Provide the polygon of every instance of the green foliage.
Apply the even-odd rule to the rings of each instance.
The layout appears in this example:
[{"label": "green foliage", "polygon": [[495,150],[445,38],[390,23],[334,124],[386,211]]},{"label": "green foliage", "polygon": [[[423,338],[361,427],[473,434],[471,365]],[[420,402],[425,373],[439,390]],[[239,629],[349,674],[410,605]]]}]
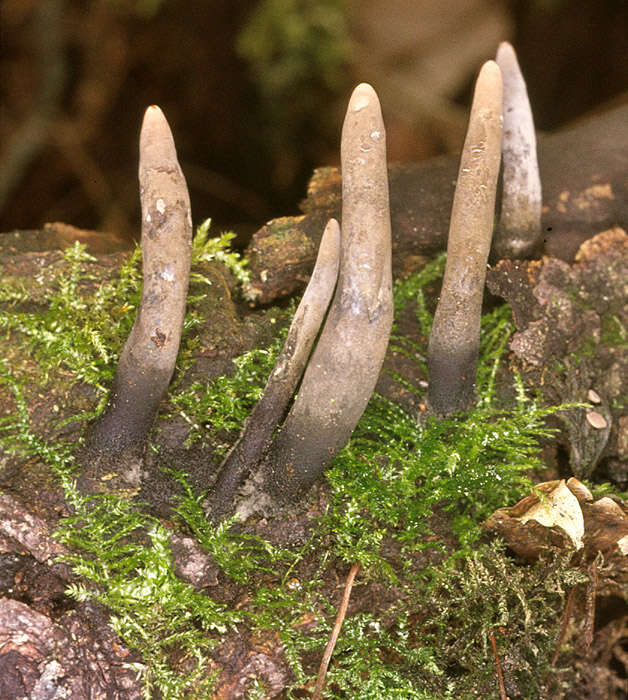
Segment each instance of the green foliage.
[{"label": "green foliage", "polygon": [[[341,700],[348,697],[357,700],[379,700],[383,698],[393,698],[400,700],[432,700],[433,694],[427,691],[420,676],[442,678],[443,672],[435,662],[433,649],[425,645],[417,646],[411,632],[411,625],[406,614],[400,613],[392,629],[387,630],[377,615],[370,613],[358,613],[345,622],[334,656],[336,661],[327,675],[325,698]],[[454,698],[447,693],[438,697]]]},{"label": "green foliage", "polygon": [[[432,284],[441,277],[444,271],[446,257],[446,253],[442,253],[428,263],[419,271],[403,280],[398,281],[394,286],[394,299],[395,319],[391,335],[390,348],[396,352],[400,353],[419,363],[426,375],[427,373],[426,360],[424,354],[426,343],[431,331],[433,315],[428,308],[425,291],[426,287]],[[419,326],[420,338],[414,339],[401,334],[399,330],[399,320],[411,303]]]},{"label": "green foliage", "polygon": [[[77,490],[72,474],[75,467],[72,446],[57,442],[52,444],[36,436],[30,426],[27,408],[20,385],[4,366],[0,364],[0,381],[10,387],[15,399],[16,412],[0,421],[0,447],[5,451],[29,456],[38,455],[58,477],[64,489],[65,497],[74,514],[63,520],[55,536],[72,550],[62,559],[71,565],[80,582],[71,584],[65,592],[77,601],[96,600],[111,609],[111,625],[128,646],[139,651],[144,663],[136,665],[137,673],[143,677],[145,697],[175,700],[191,688],[198,698],[211,697],[211,679],[206,672],[208,655],[222,633],[241,622],[242,614],[228,609],[196,591],[177,577],[173,569],[168,530],[156,519],[145,513],[139,503],[132,503],[120,497],[106,494],[86,497]],[[174,653],[187,670],[183,672],[172,663]]]},{"label": "green foliage", "polygon": [[257,575],[263,572],[271,573],[276,571],[278,565],[287,562],[294,562],[297,557],[294,553],[274,546],[262,538],[232,531],[231,527],[237,520],[237,516],[216,526],[208,521],[202,505],[205,494],[195,494],[189,483],[186,473],[174,470],[168,470],[181,486],[182,494],[176,497],[177,503],[173,508],[204,550],[209,553],[225,574],[238,583],[248,583],[252,574]]},{"label": "green foliage", "polygon": [[[420,594],[430,598],[429,612],[413,631],[420,641],[434,649],[435,663],[442,668],[456,668],[457,683],[455,697],[459,699],[496,696],[495,683],[495,668],[490,647],[490,633],[495,635],[507,686],[517,688],[521,697],[564,697],[560,692],[560,675],[550,662],[556,647],[561,621],[557,611],[564,608],[566,593],[570,588],[587,581],[586,573],[569,567],[569,554],[527,566],[516,566],[505,553],[502,543],[494,542],[480,547],[463,558],[454,555],[444,566],[430,570],[431,580]],[[439,679],[425,676],[423,686],[438,690]]]},{"label": "green foliage", "polygon": [[[97,260],[87,253],[84,245],[77,242],[63,252],[63,270],[56,276],[56,288],[50,291],[47,305],[32,306],[26,311],[19,306],[29,300],[28,292],[21,283],[6,284],[0,292],[0,302],[4,302],[4,308],[0,309],[0,330],[21,334],[25,338],[21,347],[38,361],[45,382],[51,371],[64,371],[74,382],[82,381],[97,388],[104,396],[107,392],[106,385],[113,377],[119,353],[131,329],[140,300],[142,287],[141,263],[141,250],[138,246],[130,257],[123,263],[115,279],[97,284],[89,266]],[[223,263],[242,284],[248,281],[245,259],[229,248],[235,234],[225,233],[215,238],[209,238],[210,219],[198,227],[193,243],[192,263],[197,264],[214,260]],[[201,297],[188,299],[188,310],[184,325],[184,341],[188,338],[190,331],[205,319],[199,318],[194,306]],[[191,273],[191,281],[212,284],[198,273]]]},{"label": "green foliage", "polygon": [[[209,232],[212,220],[208,218],[198,226],[193,240],[192,255],[192,264],[215,260],[224,264],[241,284],[247,284],[250,279],[250,274],[247,268],[248,261],[235,251],[231,250],[231,243],[236,234],[229,232],[224,232],[219,237],[209,238]],[[207,281],[199,275],[192,274],[191,280]]]},{"label": "green foliage", "polygon": [[[344,68],[348,57],[349,39],[344,0],[315,0],[307,2],[300,0],[262,0],[254,10],[238,40],[238,51],[250,64],[259,88],[268,101],[293,102],[295,94],[300,94],[297,103],[308,102],[308,95],[313,85],[321,85],[327,88],[335,88],[344,76]],[[307,106],[301,106],[303,113],[307,113]]]},{"label": "green foliage", "polygon": [[427,338],[430,332],[432,323],[432,315],[427,309],[425,294],[425,288],[435,282],[443,275],[446,261],[446,253],[443,252],[427,263],[416,273],[411,275],[406,278],[395,283],[393,294],[396,319],[403,312],[410,303],[414,306],[416,315],[420,325],[422,334]]},{"label": "green foliage", "polygon": [[265,384],[283,344],[287,331],[287,327],[282,330],[269,347],[264,349],[256,348],[234,359],[235,372],[229,376],[223,375],[208,383],[201,381],[194,382],[186,389],[171,397],[171,404],[186,420],[191,426],[186,442],[190,445],[204,437],[211,438],[214,447],[218,453],[224,452],[229,446],[228,442],[220,442],[223,433],[236,434],[242,428],[244,421],[262,395]]},{"label": "green foliage", "polygon": [[[421,421],[381,396],[374,396],[350,441],[328,472],[330,491],[328,510],[314,526],[309,540],[294,552],[235,530],[230,522],[216,527],[207,522],[202,505],[206,494],[195,492],[183,470],[170,471],[180,489],[173,506],[178,527],[190,532],[234,586],[239,586],[245,601],[236,611],[195,590],[174,574],[168,527],[137,504],[106,494],[86,498],[77,491],[72,475],[74,464],[69,445],[47,443],[33,433],[20,381],[0,364],[0,381],[9,387],[15,408],[12,414],[0,419],[0,446],[6,451],[39,456],[59,477],[74,515],[63,520],[57,536],[71,549],[67,559],[79,579],[67,592],[77,600],[97,600],[111,610],[113,626],[128,646],[139,651],[144,662],[135,666],[143,679],[146,697],[211,698],[212,677],[207,673],[210,651],[232,630],[277,633],[294,676],[291,698],[301,685],[313,682],[312,659],[321,659],[337,610],[332,601],[337,571],[359,560],[363,566],[356,586],[364,585],[369,609],[346,618],[328,674],[324,698],[372,700],[496,697],[493,660],[487,641],[494,632],[507,676],[524,697],[549,697],[546,690],[564,591],[582,580],[562,559],[524,568],[513,563],[498,545],[478,545],[479,523],[494,509],[520,497],[530,485],[526,475],[538,466],[539,440],[550,434],[543,419],[558,408],[542,408],[525,395],[521,381],[515,379],[515,405],[505,408],[496,402],[496,377],[512,326],[506,306],[484,317],[477,405],[469,412],[447,421]],[[10,315],[10,304],[23,304],[26,292],[16,287],[4,294],[9,308],[0,314],[5,329],[22,333],[26,344],[48,371],[57,365],[98,386],[108,376],[126,333],[111,320],[112,309],[119,308],[128,332],[140,292],[137,251],[116,280],[89,292],[88,255],[78,246],[65,253],[66,270],[46,309]],[[234,375],[197,383],[169,397],[172,405],[195,425],[190,438],[234,439],[261,392],[283,342],[285,329],[267,349],[256,349],[236,359]],[[424,288],[436,282],[443,269],[442,257],[411,278],[395,285],[395,343],[420,363],[432,323]],[[228,238],[210,242],[206,223],[195,240],[194,260],[223,260],[235,273],[241,263],[227,251]],[[411,341],[400,335],[400,314],[415,312],[422,336]],[[395,602],[378,608],[378,592],[393,587]],[[67,357],[55,357],[71,339],[81,351]],[[264,697],[260,682],[249,695]]]},{"label": "green foliage", "polygon": [[[86,295],[85,290],[92,278],[85,265],[96,260],[85,251],[85,246],[77,242],[63,252],[65,271],[58,276],[57,288],[51,291],[47,308],[28,311],[15,311],[11,308],[0,311],[0,328],[21,333],[24,338],[23,348],[38,360],[45,380],[51,370],[68,370],[76,381],[84,381],[105,393],[104,383],[112,378],[118,353],[132,325],[141,290],[141,279],[139,268],[140,253],[138,248],[122,266],[117,279],[97,286],[93,293]],[[18,288],[13,294],[16,298],[21,293]]]},{"label": "green foliage", "polygon": [[13,396],[15,410],[7,415],[0,418],[0,449],[10,454],[29,456],[37,455],[45,462],[50,465],[65,487],[69,486],[74,462],[72,454],[72,446],[59,441],[53,446],[39,437],[32,431],[28,409],[22,388],[7,366],[6,360],[0,358],[0,385],[5,384]]},{"label": "green foliage", "polygon": [[[111,610],[111,626],[129,646],[140,651],[148,666],[144,673],[146,697],[180,698],[185,689],[193,688],[198,692],[197,682],[201,677],[209,652],[217,643],[217,636],[241,621],[241,614],[217,603],[177,577],[173,569],[168,530],[156,520],[140,511],[140,504],[132,504],[117,497],[102,495],[92,498],[83,498],[74,492],[74,515],[64,520],[55,536],[73,551],[63,558],[84,582],[69,585],[67,593],[77,601],[96,600]],[[176,652],[182,663],[192,661],[194,670],[189,676],[171,668],[170,655]]]},{"label": "green foliage", "polygon": [[406,547],[423,546],[421,537],[436,506],[454,513],[452,528],[464,547],[471,547],[480,534],[479,523],[499,506],[521,496],[531,484],[526,474],[540,466],[538,440],[551,434],[544,421],[547,416],[566,407],[541,408],[521,394],[515,406],[508,410],[494,405],[494,382],[500,358],[512,327],[502,307],[483,318],[482,371],[479,375],[478,404],[466,414],[448,420],[419,422],[397,405],[377,395],[372,398],[349,443],[336,459],[327,476],[334,492],[326,520],[337,554],[347,562],[360,561],[364,566],[377,563],[390,570],[379,554],[380,543],[390,534]]}]

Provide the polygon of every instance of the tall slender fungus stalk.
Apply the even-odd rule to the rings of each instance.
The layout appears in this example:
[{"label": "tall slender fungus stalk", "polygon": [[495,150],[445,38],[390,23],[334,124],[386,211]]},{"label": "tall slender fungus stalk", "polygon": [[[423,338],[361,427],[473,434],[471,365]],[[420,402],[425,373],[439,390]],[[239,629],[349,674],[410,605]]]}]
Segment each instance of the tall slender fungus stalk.
[{"label": "tall slender fungus stalk", "polygon": [[337,282],[340,252],[340,228],[336,219],[330,219],[323,234],[314,270],[291,323],[285,343],[268,380],[262,397],[251,413],[240,437],[223,462],[216,483],[207,503],[209,513],[214,521],[219,521],[233,508],[235,495],[242,480],[250,470],[258,464],[270,442],[273,432],[282,419],[301,378],[313,345],[326,313]]},{"label": "tall slender fungus stalk", "polygon": [[267,455],[264,465],[266,488],[277,500],[291,500],[305,492],[322,473],[340,449],[345,445],[363,412],[375,386],[386,351],[392,322],[391,236],[384,124],[377,95],[370,85],[360,84],[354,90],[347,109],[341,140],[342,194],[343,198],[340,267],[338,282],[330,310],[317,345],[306,369],[295,401],[285,422]]},{"label": "tall slender fungus stalk", "polygon": [[463,148],[450,222],[446,265],[440,299],[436,310],[428,348],[428,363],[429,379],[428,402],[432,412],[442,416],[468,409],[473,401],[479,342],[482,298],[493,227],[496,187],[499,172],[502,134],[502,81],[500,69],[494,61],[487,61],[482,68],[476,83],[468,130]]},{"label": "tall slender fungus stalk", "polygon": [[530,256],[537,246],[541,232],[542,191],[537,156],[534,123],[525,82],[519,67],[515,51],[508,42],[502,42],[498,49],[496,59],[503,75],[503,95],[504,127],[502,144],[503,166],[503,180],[500,221],[496,232],[493,249],[497,258],[521,258]]},{"label": "tall slender fungus stalk", "polygon": [[87,437],[87,452],[100,464],[115,469],[126,484],[137,485],[140,479],[140,467],[147,436],[162,396],[172,376],[179,347],[184,317],[191,259],[192,225],[189,196],[185,180],[178,162],[173,137],[165,117],[159,107],[151,106],[145,112],[140,138],[139,178],[142,221],[143,293],[135,321],[120,357],[108,406]]}]

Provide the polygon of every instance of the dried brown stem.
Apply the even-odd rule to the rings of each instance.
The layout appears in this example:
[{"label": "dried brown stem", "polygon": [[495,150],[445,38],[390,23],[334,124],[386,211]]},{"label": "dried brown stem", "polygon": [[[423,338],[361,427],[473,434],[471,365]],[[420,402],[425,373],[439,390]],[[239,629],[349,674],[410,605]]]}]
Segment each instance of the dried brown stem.
[{"label": "dried brown stem", "polygon": [[491,644],[495,660],[496,670],[498,680],[500,695],[500,700],[508,700],[505,688],[501,666],[498,654],[496,642],[495,637],[492,631],[489,634]]},{"label": "dried brown stem", "polygon": [[590,650],[593,640],[595,624],[595,610],[597,593],[598,579],[597,564],[594,560],[588,567],[587,572],[589,578],[587,584],[585,596],[584,643],[586,653]]},{"label": "dried brown stem", "polygon": [[320,700],[321,695],[325,684],[325,677],[346,614],[353,584],[360,567],[359,562],[352,566],[347,578],[343,595],[334,626],[329,640],[322,658],[318,673],[315,687],[312,696],[312,700]]},{"label": "dried brown stem", "polygon": [[569,592],[562,617],[561,626],[554,653],[551,660],[551,665],[555,667],[560,653],[560,650],[568,630],[568,626],[572,616],[577,590],[577,586],[574,586]]},{"label": "dried brown stem", "polygon": [[481,310],[486,269],[493,228],[496,187],[499,170],[502,138],[502,83],[500,69],[494,61],[488,61],[482,68],[477,80],[468,129],[463,149],[451,216],[446,267],[439,302],[436,310],[428,348],[429,389],[428,400],[433,414],[444,416],[468,409],[473,401],[479,343]]}]

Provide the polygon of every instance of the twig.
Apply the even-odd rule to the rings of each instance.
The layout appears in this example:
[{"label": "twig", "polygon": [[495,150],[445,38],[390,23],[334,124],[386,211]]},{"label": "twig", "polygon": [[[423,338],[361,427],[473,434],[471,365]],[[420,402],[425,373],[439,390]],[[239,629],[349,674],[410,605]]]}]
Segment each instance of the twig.
[{"label": "twig", "polygon": [[489,636],[495,659],[496,668],[499,686],[500,694],[500,700],[508,700],[504,684],[502,671],[497,649],[494,633],[490,631]]},{"label": "twig", "polygon": [[577,588],[575,585],[570,591],[567,598],[560,631],[554,653],[551,660],[551,665],[555,666],[558,659],[559,653],[566,634],[568,625],[571,618],[574,604]]},{"label": "twig", "polygon": [[588,568],[589,579],[587,583],[585,598],[585,607],[584,636],[585,650],[589,652],[593,639],[595,616],[595,606],[597,590],[597,568],[596,563],[594,560]]},{"label": "twig", "polygon": [[321,661],[316,683],[312,697],[312,700],[320,700],[321,695],[325,682],[326,672],[338,638],[347,610],[350,596],[354,580],[360,568],[360,562],[353,565],[347,577],[344,591],[333,630]]}]

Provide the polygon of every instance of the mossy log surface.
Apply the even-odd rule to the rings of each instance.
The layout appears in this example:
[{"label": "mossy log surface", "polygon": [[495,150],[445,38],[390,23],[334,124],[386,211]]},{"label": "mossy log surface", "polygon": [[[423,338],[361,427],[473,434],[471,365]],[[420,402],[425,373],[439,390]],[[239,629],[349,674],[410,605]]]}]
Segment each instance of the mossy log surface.
[{"label": "mossy log surface", "polygon": [[[584,409],[565,414],[559,441],[569,452],[571,467],[578,477],[589,476],[595,469],[623,488],[628,484],[628,408],[625,388],[628,384],[628,301],[625,281],[628,277],[628,246],[626,232],[616,227],[593,237],[580,248],[573,265],[552,257],[527,262],[501,261],[488,272],[489,291],[510,303],[518,330],[510,341],[510,369],[520,372],[527,388],[540,393],[547,404],[589,400],[590,390],[600,397],[596,410],[606,422],[601,430]],[[277,334],[277,319],[286,312],[271,308],[259,312],[234,300],[235,282],[224,265],[213,262],[195,271],[211,281],[211,294],[204,294],[198,310],[209,322],[194,328],[194,343],[184,371],[175,378],[184,387],[201,378],[204,382],[232,370],[231,359],[255,347],[264,346]],[[95,408],[99,396],[92,386],[78,382],[62,370],[42,377],[36,361],[21,348],[24,340],[18,332],[0,337],[1,355],[15,374],[25,378],[26,399],[32,425],[41,438],[71,439],[82,431],[82,422],[63,423],[63,419]],[[23,252],[18,233],[0,237],[0,264],[4,281],[23,287],[24,298],[12,311],[43,309],[67,268],[61,251]],[[4,455],[0,486],[9,485],[44,513],[55,514],[58,504],[50,489],[56,491],[41,464],[30,459],[27,471],[22,458]],[[190,428],[180,416],[165,416],[163,411],[152,433],[166,452],[188,462],[194,480],[200,487],[211,483],[217,459],[182,447]],[[87,278],[81,282],[83,294],[89,295],[101,284],[114,278],[127,253],[113,253],[98,256],[86,264]],[[387,372],[382,372],[376,389],[411,412],[421,410],[421,399]],[[413,361],[389,348],[384,367],[415,386],[427,379]],[[169,483],[157,469],[153,472],[148,458],[151,488],[139,492],[163,512],[168,512]],[[16,408],[9,386],[0,383],[0,404],[3,416]],[[405,313],[400,330],[409,337],[418,337],[415,313]],[[503,381],[504,401],[510,401],[510,378]],[[433,304],[439,289],[437,283],[429,289]]]},{"label": "mossy log surface", "polygon": [[[616,491],[628,487],[628,288],[628,236],[621,228],[596,229],[590,221],[589,238],[571,263],[548,256],[529,262],[500,261],[489,271],[488,288],[511,306],[517,330],[510,340],[510,351],[496,382],[504,406],[513,400],[512,371],[520,372],[526,391],[539,394],[543,402],[592,401],[592,405],[563,415],[556,440],[547,443],[544,456],[553,479],[561,469],[613,482]],[[54,660],[67,683],[81,683],[85,675],[98,667],[97,688],[126,699],[142,697],[141,685],[123,664],[143,660],[112,633],[105,610],[94,603],[78,604],[62,615],[68,600],[63,591],[75,579],[67,567],[52,562],[60,547],[49,534],[70,510],[57,479],[43,459],[33,454],[26,457],[0,452],[0,572],[0,627],[10,630],[18,615],[33,644],[33,657],[15,657],[10,668],[37,669]],[[224,265],[211,261],[192,270],[206,281],[192,281],[189,299],[203,321],[189,330],[174,380],[180,388],[230,372],[233,358],[252,348],[267,346],[288,314],[278,309],[255,310],[238,300],[235,281]],[[60,249],[80,239],[96,256],[83,264],[86,275],[79,281],[79,293],[88,296],[115,278],[129,253],[113,252],[96,232],[78,232],[74,237],[65,232],[46,241],[57,250],[41,251],[41,239],[35,232],[0,235],[0,271],[5,281],[24,290],[20,301],[0,302],[0,310],[16,313],[46,309],[69,266]],[[83,431],[86,420],[66,423],[64,419],[94,410],[100,394],[59,367],[42,376],[40,364],[23,347],[25,337],[15,331],[0,334],[0,355],[13,376],[20,380],[32,433],[41,439],[73,443]],[[142,486],[136,494],[162,522],[170,522],[178,485],[162,468],[174,465],[187,471],[193,488],[200,492],[212,482],[219,460],[212,445],[184,445],[191,427],[181,414],[170,410],[166,396],[150,439],[157,449],[147,457]],[[270,630],[263,643],[236,632],[225,633],[213,657],[225,698],[236,697],[235,688],[252,671],[245,661],[254,657],[257,669],[278,694],[291,683],[290,672],[277,639]],[[234,601],[233,584],[224,584],[211,557],[192,538],[172,533],[172,556],[177,575],[201,590],[208,586],[223,600]],[[419,412],[425,409],[420,394],[410,389],[427,380],[417,362],[390,346],[376,390],[410,411]],[[264,537],[280,537],[289,544],[306,536],[312,512],[319,516],[325,505],[325,488],[312,493],[310,500],[263,525],[263,520],[254,525]],[[395,590],[379,584],[358,588],[356,610],[391,609]],[[415,309],[407,308],[398,322],[398,333],[417,340],[420,332]],[[0,419],[16,410],[15,398],[8,383],[0,383]],[[420,258],[404,259],[399,245],[393,259],[397,274],[421,266]],[[433,311],[439,284],[434,282],[426,290],[428,307]],[[277,244],[272,260],[279,267],[285,251]],[[626,590],[625,576],[611,590],[616,597]],[[292,268],[289,287],[298,288],[300,275]],[[338,593],[335,569],[330,577],[330,595]],[[298,577],[303,581],[319,572],[305,569]],[[599,633],[596,643],[614,646]],[[29,605],[19,600],[20,591],[29,598]],[[223,441],[233,441],[236,435],[226,435]],[[569,454],[570,466],[560,453]],[[608,669],[600,664],[599,675]]]}]

